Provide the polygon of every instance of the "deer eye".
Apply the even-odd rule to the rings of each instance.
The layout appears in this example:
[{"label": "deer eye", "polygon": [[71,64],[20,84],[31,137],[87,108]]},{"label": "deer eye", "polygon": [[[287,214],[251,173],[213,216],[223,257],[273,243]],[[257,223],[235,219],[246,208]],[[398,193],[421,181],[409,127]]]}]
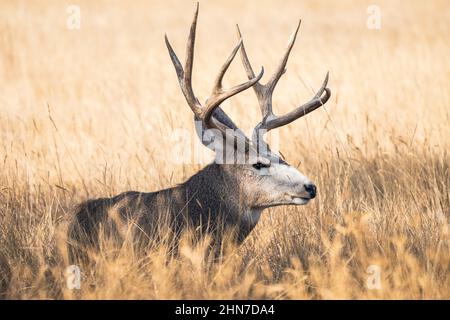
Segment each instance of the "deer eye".
[{"label": "deer eye", "polygon": [[262,168],[266,168],[270,167],[270,162],[266,164],[261,162],[256,162],[258,163],[253,164],[253,167],[258,170],[260,170]]}]

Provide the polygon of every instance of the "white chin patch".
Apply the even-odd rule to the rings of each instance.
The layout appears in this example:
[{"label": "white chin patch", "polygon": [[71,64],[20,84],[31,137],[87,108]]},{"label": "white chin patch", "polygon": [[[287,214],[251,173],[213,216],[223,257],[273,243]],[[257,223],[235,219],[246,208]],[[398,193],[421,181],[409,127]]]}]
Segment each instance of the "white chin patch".
[{"label": "white chin patch", "polygon": [[294,197],[296,198],[292,198],[292,204],[299,205],[304,205],[308,203],[309,201],[309,199],[299,198],[301,197]]}]

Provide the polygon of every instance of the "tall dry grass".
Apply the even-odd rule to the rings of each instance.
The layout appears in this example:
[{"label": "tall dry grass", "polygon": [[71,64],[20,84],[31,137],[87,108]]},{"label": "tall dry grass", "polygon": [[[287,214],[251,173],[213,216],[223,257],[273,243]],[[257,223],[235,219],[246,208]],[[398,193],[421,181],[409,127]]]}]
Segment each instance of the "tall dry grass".
[{"label": "tall dry grass", "polygon": [[[265,65],[267,75],[273,70],[285,44],[299,17],[303,19],[300,35],[288,65],[288,70],[275,94],[276,111],[283,112],[308,99],[330,69],[332,97],[326,107],[280,130],[281,150],[287,159],[318,184],[318,197],[306,207],[282,207],[265,211],[259,225],[241,247],[229,249],[220,263],[206,256],[205,243],[193,246],[187,239],[180,244],[180,256],[170,256],[166,245],[159,245],[144,256],[136,255],[129,245],[118,249],[113,256],[107,243],[101,253],[94,253],[91,268],[83,269],[82,290],[70,290],[66,287],[64,271],[68,264],[65,251],[64,224],[73,212],[74,205],[89,197],[107,196],[131,189],[149,191],[174,185],[199,170],[203,165],[182,165],[173,161],[171,132],[179,127],[193,131],[192,116],[181,94],[162,39],[165,31],[181,55],[194,4],[184,1],[81,1],[81,30],[69,31],[66,26],[68,3],[57,1],[36,2],[12,1],[0,3],[0,242],[2,275],[10,270],[10,285],[2,297],[19,299],[34,298],[156,298],[335,298],[450,299],[449,272],[450,168],[450,87],[450,48],[448,41],[450,14],[445,1],[377,1],[382,13],[381,30],[369,30],[366,25],[368,1],[214,1],[201,2],[194,77],[196,93],[204,98],[209,92],[215,72],[236,42],[234,24],[239,23],[254,66]],[[259,116],[255,98],[250,89],[223,106],[244,129],[252,128]],[[245,79],[241,63],[234,63],[226,80],[227,86]],[[368,289],[371,266],[377,266],[381,272],[381,289]]]}]

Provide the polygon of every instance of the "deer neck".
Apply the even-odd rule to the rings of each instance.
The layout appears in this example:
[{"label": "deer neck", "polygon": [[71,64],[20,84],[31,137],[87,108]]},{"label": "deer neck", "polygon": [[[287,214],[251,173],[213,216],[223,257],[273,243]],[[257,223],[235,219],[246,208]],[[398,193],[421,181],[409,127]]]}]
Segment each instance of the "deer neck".
[{"label": "deer neck", "polygon": [[238,226],[244,234],[250,232],[255,226],[259,220],[262,209],[253,209],[242,191],[241,185],[239,180],[229,167],[225,169],[225,166],[213,163],[207,166],[181,185],[186,195],[186,201],[189,202],[189,215],[202,214],[208,214],[214,219],[222,219],[229,224]]}]

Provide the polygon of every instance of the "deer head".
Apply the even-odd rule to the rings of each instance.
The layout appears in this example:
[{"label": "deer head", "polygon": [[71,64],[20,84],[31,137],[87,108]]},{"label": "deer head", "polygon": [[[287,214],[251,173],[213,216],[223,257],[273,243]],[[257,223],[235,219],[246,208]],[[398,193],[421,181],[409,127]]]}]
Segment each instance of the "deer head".
[{"label": "deer head", "polygon": [[[262,209],[273,206],[292,204],[300,205],[305,204],[316,195],[316,186],[306,177],[277,154],[271,151],[263,136],[267,131],[286,125],[318,108],[327,102],[330,96],[330,91],[327,87],[328,72],[321,87],[311,100],[288,113],[280,116],[274,114],[272,106],[272,94],[279,79],[284,74],[287,61],[297,35],[300,26],[300,22],[292,35],[285,52],[275,72],[266,84],[260,84],[264,68],[256,76],[246,53],[239,27],[237,27],[239,42],[220,70],[215,80],[211,95],[202,106],[194,94],[192,87],[191,80],[198,9],[197,4],[187,43],[186,60],[183,68],[166,36],[165,41],[177,74],[180,86],[188,104],[194,113],[194,119],[202,125],[196,126],[198,135],[205,145],[216,151],[216,161],[223,172],[224,180],[229,181],[232,188],[238,188],[240,201],[249,209]],[[243,133],[220,107],[221,103],[232,96],[253,86],[257,98],[263,119],[257,124],[250,139]],[[222,78],[239,50],[248,79],[248,81],[228,89],[222,89]]]}]

